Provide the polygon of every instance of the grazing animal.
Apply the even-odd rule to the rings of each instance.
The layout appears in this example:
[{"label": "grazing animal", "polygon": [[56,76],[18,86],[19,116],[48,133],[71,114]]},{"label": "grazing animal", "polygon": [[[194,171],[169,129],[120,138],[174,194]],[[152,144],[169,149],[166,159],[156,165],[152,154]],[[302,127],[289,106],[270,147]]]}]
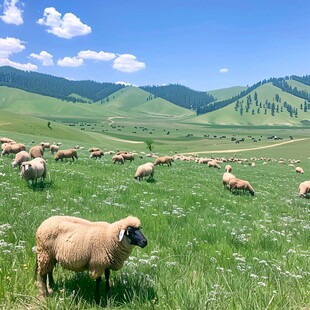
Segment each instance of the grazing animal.
[{"label": "grazing animal", "polygon": [[18,166],[20,169],[21,164],[23,163],[21,162],[30,161],[31,159],[31,158],[28,152],[24,151],[22,151],[18,152],[15,156],[15,158],[12,163],[12,168],[14,168]]},{"label": "grazing animal", "polygon": [[52,155],[58,151],[59,150],[59,146],[55,144],[50,145],[50,148],[49,148]]},{"label": "grazing animal", "polygon": [[229,172],[225,172],[223,175],[222,180],[223,186],[227,188],[229,188],[229,181],[232,179],[236,178],[233,174]]},{"label": "grazing animal", "polygon": [[229,180],[228,186],[231,192],[238,190],[249,191],[252,196],[254,196],[255,191],[254,190],[250,183],[247,181],[235,178]]},{"label": "grazing animal", "polygon": [[154,178],[154,164],[150,162],[143,164],[139,166],[138,167],[135,174],[134,178],[138,180],[140,180],[144,178],[145,177]]},{"label": "grazing animal", "polygon": [[100,149],[96,147],[92,147],[91,149],[90,147],[88,151],[91,153],[96,151],[100,151]]},{"label": "grazing animal", "polygon": [[103,222],[93,222],[80,218],[68,216],[53,216],[44,221],[37,230],[36,235],[36,261],[35,280],[38,272],[40,276],[41,288],[44,297],[48,295],[47,282],[48,278],[50,288],[54,288],[53,269],[57,262],[64,268],[70,270],[79,272],[87,269],[91,278],[96,279],[95,294],[95,299],[98,304],[100,300],[100,291],[101,277],[103,273],[105,274],[106,286],[106,293],[108,293],[110,286],[109,282],[110,270],[118,270],[122,268],[125,261],[129,256],[135,245],[144,248],[147,244],[147,240],[140,230],[141,226],[138,218],[130,216],[113,223]]},{"label": "grazing animal", "polygon": [[51,144],[48,142],[41,142],[40,145],[41,145],[43,149],[49,149]]},{"label": "grazing animal", "polygon": [[131,162],[135,159],[133,154],[129,153],[122,153],[124,154],[120,154],[124,159],[125,161],[128,160]]},{"label": "grazing animal", "polygon": [[307,194],[310,193],[310,181],[305,181],[301,183],[300,182],[299,189],[299,196],[304,198],[307,197]]},{"label": "grazing animal", "polygon": [[35,145],[37,146],[33,146],[30,150],[29,153],[32,159],[33,158],[43,157],[44,151],[43,147],[40,145]]},{"label": "grazing animal", "polygon": [[78,159],[77,153],[76,149],[68,149],[66,150],[61,150],[57,151],[57,152],[54,158],[56,162],[57,161],[59,160],[63,161],[63,159],[72,158],[73,163],[75,159]]},{"label": "grazing animal", "polygon": [[16,144],[6,144],[3,148],[1,155],[2,156],[7,154],[8,155],[12,154],[16,154],[21,151],[25,151],[26,150],[26,146],[24,144],[18,143],[14,143]]},{"label": "grazing animal", "polygon": [[100,158],[105,155],[104,154],[100,149],[99,151],[95,151],[91,153],[89,157],[92,158]]},{"label": "grazing animal", "polygon": [[174,161],[174,159],[172,157],[168,156],[159,156],[161,157],[157,157],[154,162],[154,166],[167,164],[167,166],[171,166]]},{"label": "grazing animal", "polygon": [[124,164],[124,159],[122,155],[114,155],[112,158],[113,165],[114,164],[117,162],[120,164]]},{"label": "grazing animal", "polygon": [[208,162],[208,166],[209,168],[212,167],[219,169],[221,168],[219,164],[214,160],[212,160]]},{"label": "grazing animal", "polygon": [[304,174],[304,172],[303,168],[299,167],[296,167],[295,172],[296,170],[296,173]]},{"label": "grazing animal", "polygon": [[226,165],[225,167],[225,171],[229,173],[233,170],[232,169],[231,165]]},{"label": "grazing animal", "polygon": [[42,181],[45,179],[47,171],[46,167],[46,163],[44,159],[42,158],[34,158],[34,159],[22,163],[20,169],[21,170],[20,175],[23,178],[27,181],[31,180],[32,183],[37,181],[40,177]]},{"label": "grazing animal", "polygon": [[0,142],[1,144],[6,143],[10,143],[12,144],[17,143],[15,141],[9,138],[3,137],[0,138]]}]

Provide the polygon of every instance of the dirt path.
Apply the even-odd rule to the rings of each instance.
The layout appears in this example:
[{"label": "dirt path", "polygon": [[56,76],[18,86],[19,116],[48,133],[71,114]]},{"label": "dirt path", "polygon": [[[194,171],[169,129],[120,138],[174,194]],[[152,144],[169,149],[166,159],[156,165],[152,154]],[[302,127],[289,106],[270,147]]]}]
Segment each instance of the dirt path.
[{"label": "dirt path", "polygon": [[241,149],[220,150],[204,151],[193,152],[185,153],[181,153],[184,154],[194,154],[192,153],[198,154],[217,153],[228,153],[239,152],[248,151],[257,150],[275,147],[280,146],[286,144],[303,141],[304,140],[309,140],[310,138],[300,138],[302,139],[298,139],[287,141],[274,144],[265,146],[251,148]]}]

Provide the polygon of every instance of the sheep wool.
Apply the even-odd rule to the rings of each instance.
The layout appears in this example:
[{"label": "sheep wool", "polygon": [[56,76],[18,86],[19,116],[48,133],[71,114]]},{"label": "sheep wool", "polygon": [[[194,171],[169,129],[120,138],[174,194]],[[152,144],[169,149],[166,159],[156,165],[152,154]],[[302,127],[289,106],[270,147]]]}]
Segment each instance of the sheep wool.
[{"label": "sheep wool", "polygon": [[44,159],[42,158],[35,158],[30,161],[22,162],[20,170],[21,168],[20,176],[26,180],[27,181],[31,180],[36,182],[38,178],[45,179],[47,171],[46,167],[46,163]]},{"label": "sheep wool", "polygon": [[57,161],[60,159],[62,162],[64,158],[72,158],[73,163],[75,159],[78,159],[77,153],[76,149],[68,149],[66,150],[61,150],[57,151],[57,152],[54,158],[56,162]]},{"label": "sheep wool", "polygon": [[299,196],[304,198],[306,197],[309,192],[310,194],[310,181],[305,181],[301,183],[300,182],[299,189]]},{"label": "sheep wool", "polygon": [[154,162],[154,166],[158,165],[162,165],[167,164],[167,166],[171,166],[174,161],[174,159],[172,157],[168,156],[159,156],[161,157],[157,157]]},{"label": "sheep wool", "polygon": [[230,179],[228,187],[229,187],[230,191],[232,191],[236,190],[236,189],[245,191],[249,191],[252,196],[254,196],[255,191],[254,190],[250,183],[247,181],[235,178],[231,179]]},{"label": "sheep wool", "polygon": [[44,151],[43,147],[40,145],[35,145],[37,146],[33,146],[30,150],[29,153],[32,159],[33,158],[43,157]]},{"label": "sheep wool", "polygon": [[95,296],[98,300],[99,288],[102,274],[105,273],[106,279],[106,291],[109,291],[109,274],[110,270],[117,270],[121,269],[125,261],[129,256],[135,245],[137,245],[143,248],[147,245],[147,241],[139,229],[141,224],[138,218],[130,216],[121,220],[112,223],[104,222],[92,222],[81,218],[66,216],[53,216],[44,221],[37,230],[36,235],[36,241],[37,263],[36,270],[41,276],[42,293],[46,296],[48,293],[46,283],[47,274],[49,278],[50,286],[53,285],[52,271],[57,261],[63,268],[74,271],[79,271],[88,270],[89,276],[94,279],[98,280],[95,291]]},{"label": "sheep wool", "polygon": [[22,162],[28,161],[32,159],[31,158],[28,152],[24,151],[22,151],[18,152],[15,156],[15,158],[12,163],[12,168],[14,168],[18,166],[19,167],[21,166]]},{"label": "sheep wool", "polygon": [[232,179],[236,178],[232,173],[226,172],[223,175],[222,179],[223,185],[223,186],[228,188],[229,184],[229,181]]},{"label": "sheep wool", "polygon": [[144,178],[145,177],[150,177],[154,178],[154,164],[149,162],[139,166],[138,167],[135,174],[134,178],[138,180],[140,180]]}]

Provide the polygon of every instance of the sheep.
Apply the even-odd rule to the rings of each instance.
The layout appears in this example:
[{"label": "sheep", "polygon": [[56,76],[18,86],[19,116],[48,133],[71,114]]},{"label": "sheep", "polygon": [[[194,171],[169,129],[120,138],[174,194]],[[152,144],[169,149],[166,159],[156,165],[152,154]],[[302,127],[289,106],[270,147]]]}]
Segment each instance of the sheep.
[{"label": "sheep", "polygon": [[9,138],[3,137],[0,138],[0,143],[2,144],[5,143],[9,143],[13,144],[17,143],[13,140]]},{"label": "sheep", "polygon": [[233,174],[229,172],[225,172],[223,175],[222,180],[223,186],[227,188],[228,188],[229,184],[229,181],[234,178],[236,178]]},{"label": "sheep", "polygon": [[96,279],[95,291],[94,292],[96,302],[99,303],[100,299],[100,291],[101,277],[103,273],[105,274],[106,288],[106,294],[108,294],[110,287],[109,279],[110,275],[110,269],[116,271],[122,268],[125,261],[129,257],[135,245],[144,248],[147,244],[147,240],[141,231],[140,220],[132,215],[113,223],[103,222],[93,222],[80,218],[68,216],[52,216],[44,221],[38,228],[36,232],[36,257],[35,280],[37,279],[37,274],[40,274],[41,290],[43,296],[48,296],[47,279],[48,279],[50,288],[54,288],[53,269],[57,262],[64,268],[75,272],[88,270],[89,275],[92,279]]},{"label": "sheep", "polygon": [[99,151],[95,151],[91,153],[89,157],[92,158],[100,158],[105,155],[104,154],[101,150]]},{"label": "sheep", "polygon": [[76,149],[68,149],[66,150],[61,150],[57,151],[57,152],[54,158],[56,162],[57,161],[60,159],[62,162],[63,160],[63,158],[72,158],[73,163],[75,159],[78,159],[77,153]]},{"label": "sheep", "polygon": [[135,159],[133,154],[129,153],[122,153],[124,154],[120,154],[124,159],[125,161],[128,160],[131,162]]},{"label": "sheep", "polygon": [[250,183],[247,181],[235,178],[229,180],[228,187],[232,193],[235,189],[242,189],[243,191],[248,190],[253,197],[255,192],[254,190]]},{"label": "sheep", "polygon": [[91,153],[96,151],[100,151],[100,149],[96,147],[92,147],[91,149],[90,147],[88,151]]},{"label": "sheep", "polygon": [[28,152],[24,151],[22,151],[18,152],[15,156],[15,158],[12,163],[12,168],[14,168],[18,166],[20,169],[20,167],[22,163],[23,162],[32,160],[31,159],[30,154]]},{"label": "sheep", "polygon": [[41,142],[40,145],[41,145],[43,149],[49,149],[51,144],[48,142]]},{"label": "sheep", "polygon": [[117,162],[120,164],[124,164],[124,157],[123,159],[122,155],[114,155],[112,158],[112,162],[115,164]]},{"label": "sheep", "polygon": [[296,173],[304,174],[304,170],[300,167],[296,167],[296,170],[295,168]]},{"label": "sheep", "polygon": [[59,146],[55,144],[50,145],[50,148],[49,148],[52,155],[58,151],[59,150]]},{"label": "sheep", "polygon": [[137,180],[139,180],[143,179],[143,178],[148,176],[150,179],[150,177],[154,178],[154,164],[150,162],[143,164],[139,166],[138,167],[135,174],[134,178]]},{"label": "sheep", "polygon": [[25,145],[20,143],[15,143],[17,144],[9,144],[5,145],[1,154],[1,156],[5,155],[16,154],[21,151],[25,151],[26,150],[26,146]]},{"label": "sheep", "polygon": [[221,168],[219,164],[214,160],[212,160],[208,162],[208,166],[209,168],[212,167],[220,169]]},{"label": "sheep", "polygon": [[232,169],[231,165],[226,165],[225,167],[225,171],[229,173],[233,170]]},{"label": "sheep", "polygon": [[305,198],[306,198],[308,193],[310,193],[310,181],[303,181],[305,182],[300,183],[299,188],[299,196]]},{"label": "sheep", "polygon": [[167,166],[171,166],[174,161],[174,159],[172,157],[168,156],[159,156],[161,157],[157,157],[154,162],[154,166],[167,164]]},{"label": "sheep", "polygon": [[29,152],[29,153],[32,159],[33,158],[43,157],[44,151],[43,147],[41,145],[37,145],[32,147],[31,148]]},{"label": "sheep", "polygon": [[23,178],[27,181],[31,180],[33,184],[33,181],[37,182],[38,177],[39,179],[40,177],[42,181],[45,179],[47,171],[46,167],[46,163],[44,159],[39,157],[22,163],[20,169],[21,170],[20,175]]}]

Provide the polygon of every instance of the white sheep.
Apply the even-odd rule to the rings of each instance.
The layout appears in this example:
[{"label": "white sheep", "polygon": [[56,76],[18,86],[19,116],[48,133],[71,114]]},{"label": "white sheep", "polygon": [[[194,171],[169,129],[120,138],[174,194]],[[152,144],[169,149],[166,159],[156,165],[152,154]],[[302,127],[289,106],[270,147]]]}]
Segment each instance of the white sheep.
[{"label": "white sheep", "polygon": [[52,146],[51,144],[49,148],[51,153],[52,154],[56,153],[59,149],[59,146],[55,144],[52,144]]},{"label": "white sheep", "polygon": [[225,171],[229,173],[232,171],[232,166],[230,165],[226,165],[225,167]]},{"label": "white sheep", "polygon": [[138,180],[140,180],[144,178],[145,177],[154,178],[154,164],[150,162],[143,164],[139,166],[138,167],[135,174],[134,178]]},{"label": "white sheep", "polygon": [[208,166],[209,168],[212,167],[219,169],[221,168],[219,164],[218,164],[216,160],[212,160],[208,162]]},{"label": "white sheep", "polygon": [[21,170],[20,175],[23,178],[27,181],[31,180],[33,183],[33,181],[37,182],[37,179],[40,178],[43,180],[45,179],[47,171],[46,167],[46,163],[44,159],[39,157],[22,163],[20,169]]},{"label": "white sheep", "polygon": [[36,263],[35,278],[40,274],[41,289],[43,296],[48,296],[47,281],[48,278],[50,288],[54,287],[53,270],[57,262],[64,268],[70,270],[79,272],[80,271],[88,270],[89,275],[92,279],[96,279],[95,294],[95,299],[98,304],[100,300],[100,289],[101,277],[103,273],[105,274],[106,286],[106,293],[108,293],[110,286],[109,282],[110,270],[118,270],[122,268],[125,261],[129,256],[135,245],[144,248],[147,244],[147,240],[140,230],[140,219],[130,216],[110,224],[106,222],[91,222],[87,220],[75,217],[67,216],[53,216],[44,221],[37,230],[36,235]]},{"label": "white sheep", "polygon": [[310,181],[305,181],[301,183],[300,182],[299,189],[299,196],[304,198],[306,197],[309,192],[310,194]]},{"label": "white sheep", "polygon": [[254,190],[250,183],[247,181],[235,178],[229,180],[228,187],[229,188],[231,192],[236,190],[236,189],[245,191],[249,191],[252,196],[254,196],[255,191]]},{"label": "white sheep", "polygon": [[303,168],[299,167],[296,167],[295,169],[296,173],[304,174],[304,172]]},{"label": "white sheep", "polygon": [[223,186],[227,188],[229,187],[229,181],[234,178],[236,178],[233,174],[229,172],[225,172],[223,175],[222,180]]},{"label": "white sheep", "polygon": [[25,145],[20,143],[15,143],[17,144],[6,144],[3,148],[3,152],[2,150],[1,156],[5,155],[16,154],[21,151],[25,151],[26,150],[26,146]]},{"label": "white sheep", "polygon": [[22,151],[18,152],[15,156],[15,158],[12,163],[12,168],[14,168],[18,166],[19,167],[21,166],[22,162],[28,161],[31,160],[30,154],[28,152],[24,151]]},{"label": "white sheep", "polygon": [[43,157],[44,151],[43,147],[41,145],[37,145],[32,147],[31,147],[29,151],[29,153],[32,159],[33,158]]}]

